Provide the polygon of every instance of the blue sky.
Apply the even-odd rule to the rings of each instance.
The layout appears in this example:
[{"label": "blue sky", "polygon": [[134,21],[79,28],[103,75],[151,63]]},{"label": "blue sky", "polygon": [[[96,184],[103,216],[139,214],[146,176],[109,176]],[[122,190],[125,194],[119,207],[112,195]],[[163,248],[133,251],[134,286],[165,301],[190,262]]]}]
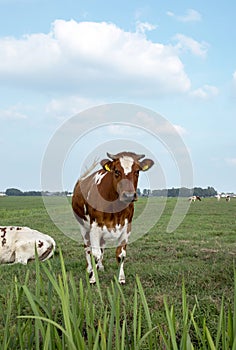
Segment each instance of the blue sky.
[{"label": "blue sky", "polygon": [[[135,1],[21,0],[0,0],[0,160],[1,164],[0,191],[13,187],[23,190],[40,190],[41,167],[48,145],[58,129],[72,117],[88,108],[105,104],[120,103],[139,105],[158,113],[173,125],[185,144],[190,156],[194,172],[193,185],[203,187],[212,186],[220,192],[236,191],[236,139],[235,135],[236,97],[236,51],[235,47],[236,27],[235,23],[236,3],[232,1],[223,2],[203,1]],[[93,152],[94,147],[99,147],[122,137],[113,127],[100,133],[90,134],[71,148],[71,152],[65,160],[64,190],[72,190],[80,168],[78,164]],[[128,139],[144,144],[156,158],[163,180],[159,186],[179,187],[179,180],[169,154],[150,138],[146,146],[144,134],[122,129]],[[159,171],[157,166],[153,171]]]}]

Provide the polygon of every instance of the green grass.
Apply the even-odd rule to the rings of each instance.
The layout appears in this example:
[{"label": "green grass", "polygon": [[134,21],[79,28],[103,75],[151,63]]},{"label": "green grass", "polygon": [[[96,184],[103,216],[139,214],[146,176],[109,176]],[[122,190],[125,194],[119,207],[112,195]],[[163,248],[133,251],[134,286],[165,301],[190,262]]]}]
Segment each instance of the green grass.
[{"label": "green grass", "polygon": [[[104,256],[105,272],[99,274],[99,283],[94,287],[89,286],[85,270],[85,259],[82,245],[68,238],[58,230],[48,216],[41,197],[0,197],[0,225],[16,225],[29,226],[51,235],[57,242],[57,250],[55,255],[49,262],[36,264],[1,266],[0,309],[0,349],[9,349],[41,348],[50,349],[84,349],[191,349],[191,345],[195,349],[232,349],[236,333],[234,260],[236,252],[236,199],[232,199],[229,203],[212,198],[192,203],[184,220],[174,233],[165,233],[176,199],[168,199],[165,209],[161,217],[149,233],[128,246],[125,268],[127,284],[121,288],[116,281],[117,271],[114,248],[107,249]],[[135,216],[141,212],[145,204],[145,199],[141,198],[137,201]],[[152,198],[153,205],[162,205],[162,198]],[[56,206],[55,198],[51,204]],[[58,254],[60,246],[62,254]]]}]

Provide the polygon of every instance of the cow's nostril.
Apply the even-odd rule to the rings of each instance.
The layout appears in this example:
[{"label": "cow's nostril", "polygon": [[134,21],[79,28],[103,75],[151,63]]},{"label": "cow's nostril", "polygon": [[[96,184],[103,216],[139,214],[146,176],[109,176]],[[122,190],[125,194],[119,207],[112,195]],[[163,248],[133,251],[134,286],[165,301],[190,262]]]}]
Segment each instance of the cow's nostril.
[{"label": "cow's nostril", "polygon": [[132,201],[136,198],[135,193],[136,192],[124,192],[123,195],[123,199],[128,201]]}]

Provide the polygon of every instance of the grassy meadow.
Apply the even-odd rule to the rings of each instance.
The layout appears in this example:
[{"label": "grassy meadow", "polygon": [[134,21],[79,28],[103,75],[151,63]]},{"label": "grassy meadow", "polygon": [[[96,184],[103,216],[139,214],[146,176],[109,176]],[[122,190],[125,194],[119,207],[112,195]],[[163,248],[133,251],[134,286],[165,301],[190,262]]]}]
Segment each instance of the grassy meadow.
[{"label": "grassy meadow", "polygon": [[[0,225],[10,225],[29,226],[52,236],[57,244],[57,250],[53,258],[44,263],[32,262],[27,265],[1,265],[0,306],[0,349],[171,349],[236,349],[236,284],[234,276],[236,251],[236,197],[227,202],[222,198],[219,202],[214,198],[203,198],[201,202],[191,203],[188,213],[179,227],[172,233],[167,233],[166,229],[177,199],[168,198],[165,208],[160,218],[147,234],[128,246],[125,265],[126,285],[120,288],[116,279],[118,268],[115,259],[115,248],[106,249],[104,257],[105,272],[98,272],[99,279],[95,286],[89,286],[85,271],[86,265],[83,246],[64,235],[53,223],[47,213],[41,197],[0,197]],[[135,215],[139,214],[145,206],[145,198],[140,198],[136,205]],[[153,205],[162,205],[163,198],[151,198]],[[53,205],[57,206],[54,198]]]}]

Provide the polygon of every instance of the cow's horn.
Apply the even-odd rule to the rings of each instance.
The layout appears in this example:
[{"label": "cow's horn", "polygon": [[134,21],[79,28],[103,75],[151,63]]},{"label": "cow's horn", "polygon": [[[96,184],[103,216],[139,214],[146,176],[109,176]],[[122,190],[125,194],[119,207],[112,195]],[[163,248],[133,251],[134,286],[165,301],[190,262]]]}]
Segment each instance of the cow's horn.
[{"label": "cow's horn", "polygon": [[117,159],[117,156],[109,153],[107,151],[107,155],[110,159],[115,160]]},{"label": "cow's horn", "polygon": [[139,160],[145,157],[145,155],[143,154],[139,155],[137,155],[137,159]]}]

